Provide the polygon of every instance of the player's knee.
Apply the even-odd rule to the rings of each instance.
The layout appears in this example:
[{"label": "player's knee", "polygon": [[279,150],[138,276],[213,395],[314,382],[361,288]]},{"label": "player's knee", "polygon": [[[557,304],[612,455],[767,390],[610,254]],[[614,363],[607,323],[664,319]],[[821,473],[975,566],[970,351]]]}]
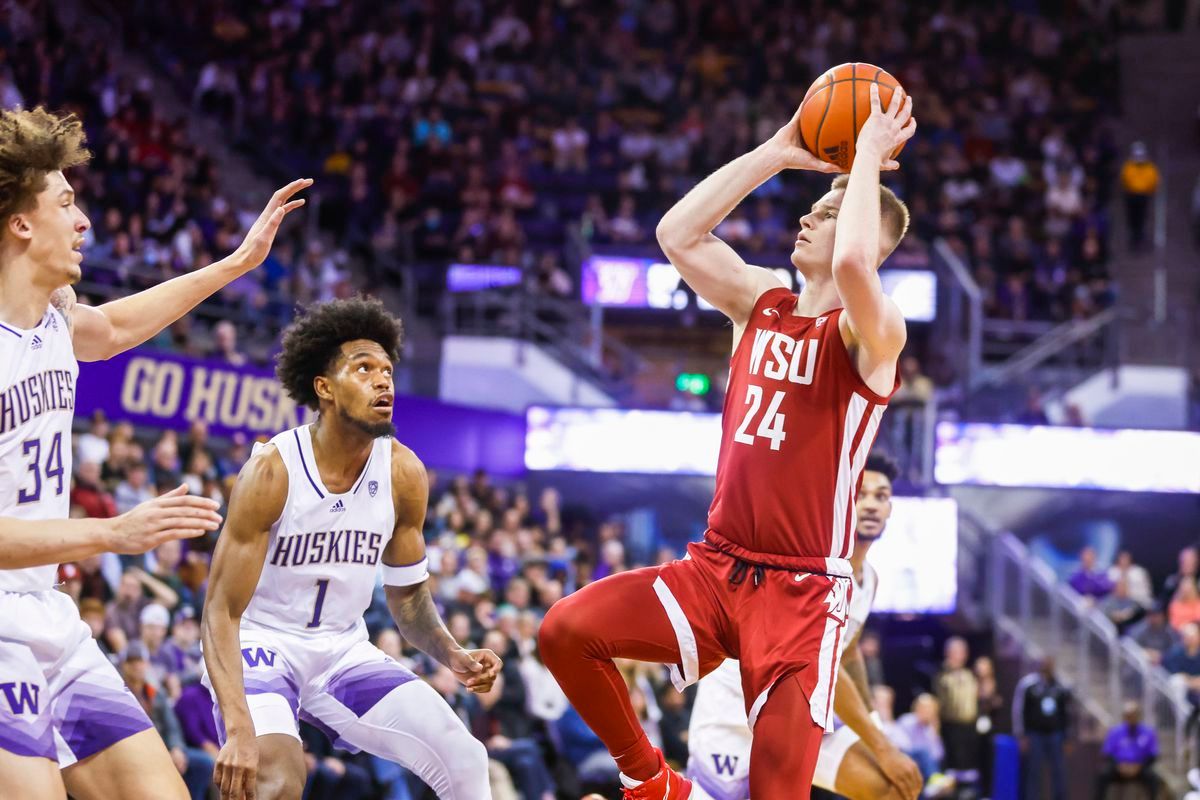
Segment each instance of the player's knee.
[{"label": "player's knee", "polygon": [[305,784],[306,775],[301,771],[268,768],[263,771],[260,766],[259,780],[257,788],[258,800],[301,800]]}]

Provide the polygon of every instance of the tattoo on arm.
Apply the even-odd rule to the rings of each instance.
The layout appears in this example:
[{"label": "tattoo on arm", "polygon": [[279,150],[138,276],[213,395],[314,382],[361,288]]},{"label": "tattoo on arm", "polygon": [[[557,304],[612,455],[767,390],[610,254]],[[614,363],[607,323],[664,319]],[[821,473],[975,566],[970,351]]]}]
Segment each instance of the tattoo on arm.
[{"label": "tattoo on arm", "polygon": [[446,664],[450,652],[459,647],[442,621],[426,582],[413,587],[386,587],[389,608],[402,636],[412,644],[442,664]]}]

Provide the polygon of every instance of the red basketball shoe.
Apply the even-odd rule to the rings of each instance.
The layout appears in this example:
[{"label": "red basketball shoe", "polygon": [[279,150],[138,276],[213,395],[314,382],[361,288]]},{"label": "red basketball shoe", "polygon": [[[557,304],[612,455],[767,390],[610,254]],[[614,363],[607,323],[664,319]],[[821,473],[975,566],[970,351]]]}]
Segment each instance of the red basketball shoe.
[{"label": "red basketball shoe", "polygon": [[653,777],[632,788],[623,788],[623,800],[688,800],[692,795],[692,783],[667,766],[660,749],[654,748],[658,759],[660,769]]}]

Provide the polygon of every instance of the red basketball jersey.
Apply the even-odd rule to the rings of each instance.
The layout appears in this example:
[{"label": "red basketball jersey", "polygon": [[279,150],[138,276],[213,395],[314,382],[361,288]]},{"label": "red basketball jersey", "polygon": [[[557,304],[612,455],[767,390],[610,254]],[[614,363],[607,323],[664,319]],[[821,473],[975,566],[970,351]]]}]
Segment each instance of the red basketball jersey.
[{"label": "red basketball jersey", "polygon": [[[839,331],[840,308],[814,318],[792,315],[798,297],[783,287],[767,291],[758,299],[731,361],[731,370],[723,412],[721,446],[706,539],[723,551],[746,560],[801,571],[851,577],[850,557],[856,524],[855,501],[864,465],[888,400],[868,388],[853,365]],[[898,373],[892,391],[900,385]]]}]

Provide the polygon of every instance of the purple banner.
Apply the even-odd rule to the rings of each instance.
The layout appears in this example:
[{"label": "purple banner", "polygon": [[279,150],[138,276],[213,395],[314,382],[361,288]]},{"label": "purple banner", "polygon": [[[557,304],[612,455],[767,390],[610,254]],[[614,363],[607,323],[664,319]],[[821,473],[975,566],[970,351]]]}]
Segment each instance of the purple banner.
[{"label": "purple banner", "polygon": [[[238,432],[252,438],[262,435],[269,436],[315,419],[313,412],[299,407],[284,393],[270,368],[238,367],[216,361],[195,359],[159,351],[133,350],[102,362],[81,363],[75,413],[84,418],[100,408],[112,419],[127,420],[137,425],[184,430],[196,419],[205,419],[212,434],[226,437]],[[482,468],[494,474],[509,475],[524,473],[525,422],[523,416],[450,405],[423,398],[396,396],[394,413],[398,439],[416,452],[428,466],[455,471]]]}]

